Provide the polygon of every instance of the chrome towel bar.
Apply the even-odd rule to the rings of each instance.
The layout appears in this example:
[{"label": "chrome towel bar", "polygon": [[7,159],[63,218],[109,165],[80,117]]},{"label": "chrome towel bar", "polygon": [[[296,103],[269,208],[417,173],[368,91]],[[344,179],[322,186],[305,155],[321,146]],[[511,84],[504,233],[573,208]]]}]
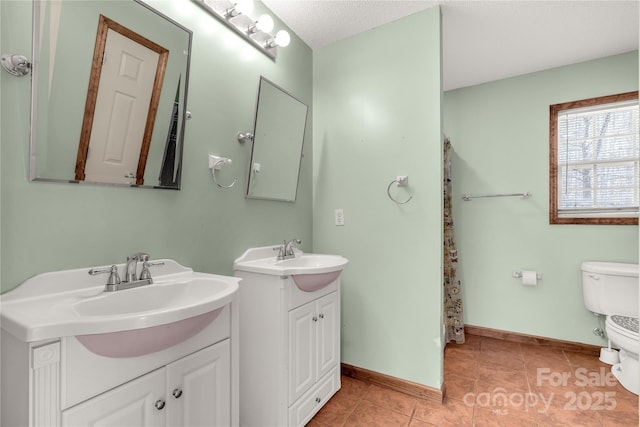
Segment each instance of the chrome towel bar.
[{"label": "chrome towel bar", "polygon": [[525,192],[521,193],[499,194],[494,194],[474,195],[470,195],[466,194],[461,197],[465,201],[469,201],[472,199],[477,198],[500,197],[514,197],[518,196],[526,199],[532,196],[532,194],[528,192]]}]

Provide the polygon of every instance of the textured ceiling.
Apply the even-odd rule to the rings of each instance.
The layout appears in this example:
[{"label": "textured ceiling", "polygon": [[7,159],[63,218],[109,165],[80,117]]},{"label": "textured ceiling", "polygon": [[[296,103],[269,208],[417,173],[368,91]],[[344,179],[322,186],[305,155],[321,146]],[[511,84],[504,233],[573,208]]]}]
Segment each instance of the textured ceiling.
[{"label": "textured ceiling", "polygon": [[443,25],[443,89],[448,90],[630,51],[638,49],[639,29],[639,9],[637,0],[621,1],[600,0],[544,1],[480,1],[443,0],[439,1],[367,0],[263,0],[264,4],[289,26],[299,37],[313,49],[318,49],[340,40],[436,5],[441,5]]}]

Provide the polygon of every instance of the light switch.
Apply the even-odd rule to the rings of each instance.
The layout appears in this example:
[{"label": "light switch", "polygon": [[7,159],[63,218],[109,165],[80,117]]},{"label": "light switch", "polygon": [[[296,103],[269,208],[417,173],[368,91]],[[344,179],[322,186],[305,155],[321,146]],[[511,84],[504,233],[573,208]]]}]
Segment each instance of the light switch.
[{"label": "light switch", "polygon": [[334,213],[334,217],[335,225],[338,226],[344,226],[344,211],[341,207],[340,209],[335,209]]}]

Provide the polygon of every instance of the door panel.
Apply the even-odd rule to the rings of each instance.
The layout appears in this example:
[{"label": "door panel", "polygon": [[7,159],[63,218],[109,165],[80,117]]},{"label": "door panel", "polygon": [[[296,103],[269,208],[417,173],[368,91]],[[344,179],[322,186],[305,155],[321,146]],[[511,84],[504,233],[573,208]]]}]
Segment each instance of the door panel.
[{"label": "door panel", "polygon": [[155,371],[62,412],[62,426],[113,427],[160,427],[165,425],[165,414],[168,410],[164,406],[160,409],[156,408],[156,402],[165,400],[164,392],[165,376],[164,368]]},{"label": "door panel", "polygon": [[167,393],[170,406],[167,421],[167,426],[193,427],[208,426],[229,426],[231,422],[231,407],[230,392],[231,386],[230,339],[226,340],[177,361],[167,366]]},{"label": "door panel", "polygon": [[339,362],[339,314],[337,293],[335,292],[321,298],[317,302],[318,321],[317,336],[318,373],[316,378],[320,378],[336,366]]},{"label": "door panel", "polygon": [[315,340],[317,318],[315,314],[315,303],[311,302],[289,312],[289,404],[291,404],[297,399],[315,383],[316,379],[315,374],[316,369]]}]

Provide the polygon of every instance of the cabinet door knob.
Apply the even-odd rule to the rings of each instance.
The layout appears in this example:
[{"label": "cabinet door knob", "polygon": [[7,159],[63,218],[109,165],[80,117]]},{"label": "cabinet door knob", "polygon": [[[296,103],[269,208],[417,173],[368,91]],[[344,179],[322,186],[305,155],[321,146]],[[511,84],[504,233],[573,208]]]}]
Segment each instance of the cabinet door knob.
[{"label": "cabinet door knob", "polygon": [[324,318],[324,314],[319,314],[319,316],[322,320]]},{"label": "cabinet door knob", "polygon": [[173,390],[172,394],[174,397],[175,398],[179,398],[181,397],[183,393],[182,389],[178,388],[177,388]]},{"label": "cabinet door knob", "polygon": [[164,400],[160,399],[156,401],[154,405],[157,410],[162,410],[165,406],[166,404]]},{"label": "cabinet door knob", "polygon": [[318,318],[315,316],[311,319],[315,322],[317,322]]},{"label": "cabinet door knob", "polygon": [[322,402],[321,401],[321,398],[320,397],[316,397],[315,401],[318,403]]}]

